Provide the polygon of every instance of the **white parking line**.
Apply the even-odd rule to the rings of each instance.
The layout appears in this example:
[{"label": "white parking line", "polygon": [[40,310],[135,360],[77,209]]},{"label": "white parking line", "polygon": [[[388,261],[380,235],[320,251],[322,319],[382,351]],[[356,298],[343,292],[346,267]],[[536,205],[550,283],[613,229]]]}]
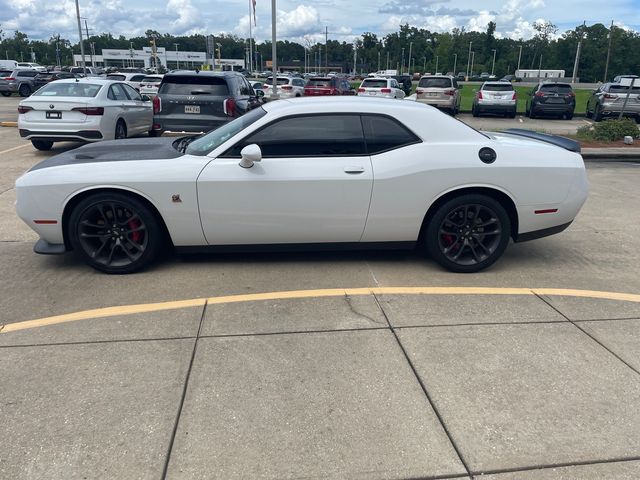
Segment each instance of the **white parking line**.
[{"label": "white parking line", "polygon": [[0,151],[0,155],[8,153],[31,145],[29,144],[26,144],[22,145],[5,150],[4,151]]}]

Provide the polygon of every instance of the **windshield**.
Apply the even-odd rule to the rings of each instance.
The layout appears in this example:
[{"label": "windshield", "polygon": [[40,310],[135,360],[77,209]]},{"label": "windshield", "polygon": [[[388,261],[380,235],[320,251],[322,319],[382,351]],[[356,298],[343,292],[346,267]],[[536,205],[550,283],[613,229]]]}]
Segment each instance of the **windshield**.
[{"label": "windshield", "polygon": [[188,146],[185,153],[193,155],[203,156],[206,155],[235,135],[264,116],[267,112],[262,108],[257,108],[250,111],[246,114],[230,122],[225,124],[192,142]]},{"label": "windshield", "polygon": [[77,82],[64,83],[54,82],[55,83],[50,83],[33,93],[33,96],[63,96],[86,97],[95,97],[102,87],[102,85]]},{"label": "windshield", "polygon": [[449,78],[422,78],[419,82],[419,87],[426,88],[452,88],[452,83]]}]

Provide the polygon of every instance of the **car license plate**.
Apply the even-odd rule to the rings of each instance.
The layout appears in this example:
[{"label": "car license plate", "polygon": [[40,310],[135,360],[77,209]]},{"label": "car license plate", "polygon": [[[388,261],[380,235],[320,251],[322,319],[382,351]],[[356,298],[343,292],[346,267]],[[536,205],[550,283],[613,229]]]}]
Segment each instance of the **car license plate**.
[{"label": "car license plate", "polygon": [[428,92],[427,95],[429,97],[437,97],[439,94],[436,92]]},{"label": "car license plate", "polygon": [[47,111],[46,114],[46,118],[49,119],[61,119],[61,112],[57,111]]},{"label": "car license plate", "polygon": [[200,106],[198,105],[186,105],[185,108],[185,113],[190,113],[199,114],[200,112]]},{"label": "car license plate", "polygon": [[547,102],[552,103],[564,103],[564,100],[561,98],[551,98],[547,100],[549,101]]}]

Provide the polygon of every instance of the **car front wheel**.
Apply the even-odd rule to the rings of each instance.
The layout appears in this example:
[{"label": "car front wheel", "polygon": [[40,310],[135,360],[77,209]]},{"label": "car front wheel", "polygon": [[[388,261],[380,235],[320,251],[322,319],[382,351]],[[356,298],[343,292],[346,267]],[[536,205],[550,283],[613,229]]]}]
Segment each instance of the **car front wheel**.
[{"label": "car front wheel", "polygon": [[511,224],[507,212],[499,202],[488,196],[476,194],[466,194],[449,200],[438,208],[428,225],[425,239],[428,252],[435,261],[450,271],[461,273],[473,273],[487,268],[500,258],[509,243]]},{"label": "car front wheel", "polygon": [[136,272],[146,267],[157,257],[165,242],[162,228],[154,213],[141,201],[129,195],[114,192],[94,194],[81,200],[71,213],[67,227],[68,237],[73,248],[87,264],[100,271],[111,274],[123,274]]},{"label": "car front wheel", "polygon": [[4,92],[0,92],[3,96],[8,97],[11,95],[11,92],[2,91]]},{"label": "car front wheel", "polygon": [[114,139],[118,140],[119,139],[123,139],[127,138],[127,132],[125,122],[121,119],[117,122],[114,135]]}]

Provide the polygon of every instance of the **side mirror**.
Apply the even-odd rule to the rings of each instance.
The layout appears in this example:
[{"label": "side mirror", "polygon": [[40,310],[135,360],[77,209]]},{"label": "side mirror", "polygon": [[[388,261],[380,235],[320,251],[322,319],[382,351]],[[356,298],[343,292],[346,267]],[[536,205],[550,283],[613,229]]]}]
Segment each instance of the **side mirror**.
[{"label": "side mirror", "polygon": [[142,101],[147,102],[151,101],[151,98],[150,97],[146,95],[142,95]]},{"label": "side mirror", "polygon": [[251,144],[244,147],[241,151],[241,160],[239,165],[244,168],[251,168],[255,162],[260,162],[262,158],[261,148],[256,144]]},{"label": "side mirror", "polygon": [[265,96],[265,94],[264,90],[260,89],[256,89],[258,90],[255,90],[256,97],[261,98]]}]

